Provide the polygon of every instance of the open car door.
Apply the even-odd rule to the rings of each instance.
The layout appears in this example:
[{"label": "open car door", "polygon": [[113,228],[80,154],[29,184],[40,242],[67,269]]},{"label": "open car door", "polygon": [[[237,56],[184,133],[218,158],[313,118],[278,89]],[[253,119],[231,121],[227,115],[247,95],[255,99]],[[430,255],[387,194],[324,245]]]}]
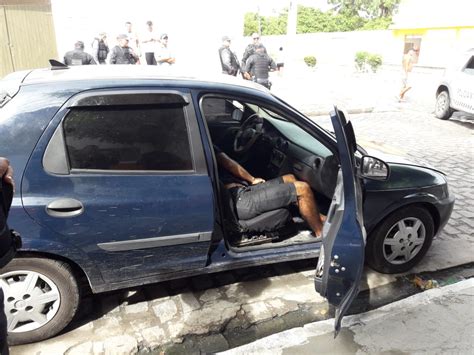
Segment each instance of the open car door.
[{"label": "open car door", "polygon": [[326,298],[330,304],[336,307],[335,324],[335,337],[341,328],[341,321],[359,290],[359,283],[362,275],[364,262],[364,252],[366,235],[363,223],[362,206],[362,194],[356,167],[354,153],[356,149],[356,142],[351,122],[347,123],[343,113],[336,108],[330,113],[339,151],[340,165],[336,188],[323,230],[323,238],[321,250],[316,270],[315,285],[316,291]]}]

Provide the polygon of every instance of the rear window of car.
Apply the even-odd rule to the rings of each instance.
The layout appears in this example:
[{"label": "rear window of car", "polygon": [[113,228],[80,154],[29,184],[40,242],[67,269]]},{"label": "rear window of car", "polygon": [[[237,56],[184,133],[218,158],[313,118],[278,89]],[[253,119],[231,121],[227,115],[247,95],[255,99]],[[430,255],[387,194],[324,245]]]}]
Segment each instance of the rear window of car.
[{"label": "rear window of car", "polygon": [[66,145],[71,169],[138,171],[146,170],[163,171],[188,171],[193,169],[189,138],[183,106],[169,107],[134,106],[129,108],[119,107],[91,107],[74,109],[66,116],[63,126]]}]

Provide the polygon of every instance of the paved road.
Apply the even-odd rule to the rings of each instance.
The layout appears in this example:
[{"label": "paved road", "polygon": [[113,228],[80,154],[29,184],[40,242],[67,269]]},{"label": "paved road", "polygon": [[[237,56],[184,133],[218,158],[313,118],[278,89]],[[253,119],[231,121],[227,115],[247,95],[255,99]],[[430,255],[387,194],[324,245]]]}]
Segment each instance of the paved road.
[{"label": "paved road", "polygon": [[[324,301],[314,291],[312,278],[314,273],[315,260],[247,269],[152,285],[128,291],[117,292],[89,297],[84,303],[82,319],[76,322],[62,335],[41,343],[12,348],[13,354],[103,354],[107,348],[108,353],[136,353],[140,350],[152,349],[172,340],[179,343],[188,334],[206,334],[206,338],[200,342],[198,347],[210,351],[225,350],[273,333],[327,317],[328,309]],[[445,230],[434,243],[426,258],[414,271],[432,270],[472,262],[474,215],[472,182],[474,162],[473,118],[462,116],[449,121],[437,120],[429,113],[413,109],[408,101],[399,111],[351,115],[360,142],[366,145],[384,146],[387,151],[401,153],[417,159],[423,159],[447,172],[451,189],[458,196],[453,215]],[[394,277],[367,271],[368,288],[392,281]],[[323,126],[328,124],[327,117],[315,117]],[[186,346],[194,347],[192,337],[187,337]]]}]

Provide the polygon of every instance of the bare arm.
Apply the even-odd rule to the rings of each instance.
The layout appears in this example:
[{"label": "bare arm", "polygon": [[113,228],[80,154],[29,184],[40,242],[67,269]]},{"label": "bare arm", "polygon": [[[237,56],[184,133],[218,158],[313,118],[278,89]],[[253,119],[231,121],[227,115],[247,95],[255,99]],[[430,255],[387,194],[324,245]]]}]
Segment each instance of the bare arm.
[{"label": "bare arm", "polygon": [[216,158],[219,165],[228,171],[236,177],[246,181],[252,184],[256,184],[265,181],[262,179],[253,177],[246,169],[229,157],[224,153],[219,153]]}]

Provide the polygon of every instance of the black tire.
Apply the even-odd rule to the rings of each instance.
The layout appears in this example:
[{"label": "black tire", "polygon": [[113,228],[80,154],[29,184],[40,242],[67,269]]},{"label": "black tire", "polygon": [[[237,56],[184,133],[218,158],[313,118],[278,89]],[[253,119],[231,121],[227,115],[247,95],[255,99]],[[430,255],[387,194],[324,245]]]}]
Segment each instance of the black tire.
[{"label": "black tire", "polygon": [[[366,262],[370,267],[379,272],[389,274],[406,272],[416,265],[424,256],[429,248],[432,242],[434,234],[434,224],[432,216],[425,208],[417,206],[408,206],[394,212],[384,219],[375,229],[368,238],[366,249]],[[399,222],[409,223],[415,220],[419,220],[423,224],[425,237],[420,249],[419,247],[412,247],[419,250],[409,260],[405,261],[405,257],[401,256],[401,259],[390,261],[386,258],[395,253],[390,245],[384,245],[387,236],[387,241],[393,237],[393,233],[397,230]],[[401,244],[400,247],[405,248]]]},{"label": "black tire", "polygon": [[[10,345],[16,345],[37,342],[51,337],[57,334],[68,325],[76,313],[79,304],[80,296],[78,286],[73,274],[71,267],[66,263],[54,260],[39,258],[32,258],[20,257],[12,260],[7,266],[0,270],[0,277],[4,277],[7,273],[29,271],[37,273],[44,277],[48,278],[57,288],[59,295],[59,305],[55,314],[41,326],[35,329],[29,331],[19,332],[9,332],[8,337],[8,341]],[[8,297],[5,293],[5,306],[7,310]],[[34,295],[30,299],[32,300],[36,299]],[[39,284],[43,281],[38,279]],[[45,309],[53,306],[46,306]],[[8,317],[10,312],[6,312]],[[41,287],[37,286],[35,289]]]},{"label": "black tire", "polygon": [[452,115],[454,111],[450,106],[450,96],[448,91],[444,90],[438,94],[436,99],[435,116],[440,119],[443,120],[448,120]]}]

